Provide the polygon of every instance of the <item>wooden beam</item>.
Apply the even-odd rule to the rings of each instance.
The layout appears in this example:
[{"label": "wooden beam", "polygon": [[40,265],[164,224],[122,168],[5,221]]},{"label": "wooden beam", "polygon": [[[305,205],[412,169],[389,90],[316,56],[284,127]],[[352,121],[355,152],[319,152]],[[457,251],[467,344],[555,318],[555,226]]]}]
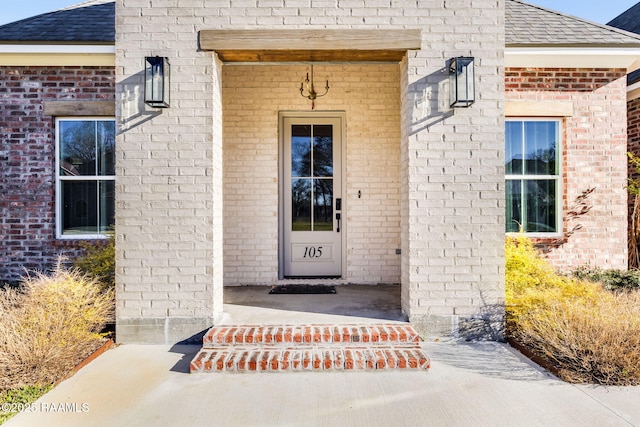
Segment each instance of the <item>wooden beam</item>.
[{"label": "wooden beam", "polygon": [[250,61],[351,61],[398,61],[408,49],[421,49],[421,29],[391,30],[350,30],[204,30],[199,33],[199,49],[216,51],[223,61],[246,61],[248,57]]},{"label": "wooden beam", "polygon": [[360,50],[356,51],[352,50],[292,50],[288,51],[272,50],[219,50],[215,52],[223,62],[397,62],[401,61],[406,52],[404,51],[368,51]]},{"label": "wooden beam", "polygon": [[115,116],[115,101],[44,101],[44,114],[48,116]]}]

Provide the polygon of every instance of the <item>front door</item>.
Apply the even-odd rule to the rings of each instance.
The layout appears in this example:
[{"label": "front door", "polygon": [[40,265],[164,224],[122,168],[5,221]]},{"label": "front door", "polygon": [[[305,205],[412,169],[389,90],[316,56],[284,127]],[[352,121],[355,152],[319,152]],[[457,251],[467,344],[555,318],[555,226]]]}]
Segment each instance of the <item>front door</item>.
[{"label": "front door", "polygon": [[344,227],[342,193],[341,153],[342,133],[342,118],[311,115],[282,117],[282,141],[283,145],[282,190],[283,210],[281,255],[284,277],[340,277],[342,273],[342,239]]}]

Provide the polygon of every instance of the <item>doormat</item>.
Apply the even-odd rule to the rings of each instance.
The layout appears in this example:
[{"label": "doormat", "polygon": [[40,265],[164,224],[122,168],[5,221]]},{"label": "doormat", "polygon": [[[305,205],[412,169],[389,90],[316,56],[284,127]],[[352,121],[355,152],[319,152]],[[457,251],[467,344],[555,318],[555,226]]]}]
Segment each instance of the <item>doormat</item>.
[{"label": "doormat", "polygon": [[280,285],[272,286],[268,294],[336,294],[335,286],[331,285],[316,285],[296,284],[291,285]]}]

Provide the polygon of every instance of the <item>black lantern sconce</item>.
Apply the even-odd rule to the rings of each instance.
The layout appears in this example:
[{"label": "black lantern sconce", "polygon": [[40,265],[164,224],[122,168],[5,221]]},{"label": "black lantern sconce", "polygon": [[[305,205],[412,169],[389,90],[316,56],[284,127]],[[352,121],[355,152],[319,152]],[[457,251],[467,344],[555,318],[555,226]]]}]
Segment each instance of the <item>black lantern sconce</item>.
[{"label": "black lantern sconce", "polygon": [[450,95],[450,107],[454,108],[461,107],[468,107],[475,102],[475,88],[474,61],[474,57],[457,57],[450,60],[449,69]]},{"label": "black lantern sconce", "polygon": [[145,92],[144,97],[145,103],[152,107],[161,108],[168,108],[170,105],[170,65],[167,57],[145,57]]}]

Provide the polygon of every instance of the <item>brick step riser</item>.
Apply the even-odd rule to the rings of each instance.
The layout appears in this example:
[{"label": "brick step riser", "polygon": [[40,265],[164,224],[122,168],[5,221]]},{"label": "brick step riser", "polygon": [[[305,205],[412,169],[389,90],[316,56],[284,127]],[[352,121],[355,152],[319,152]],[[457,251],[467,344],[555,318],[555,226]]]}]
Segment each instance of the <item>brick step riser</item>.
[{"label": "brick step riser", "polygon": [[309,344],[319,345],[363,343],[369,345],[394,345],[419,344],[419,337],[412,328],[402,325],[388,325],[366,326],[360,325],[333,327],[312,325],[312,326],[234,326],[212,328],[203,339],[203,347],[208,348],[225,345],[264,344],[272,345]]},{"label": "brick step riser", "polygon": [[202,350],[191,363],[191,372],[269,372],[292,371],[355,371],[396,369],[411,370],[427,370],[430,366],[430,361],[419,348],[389,348],[381,347],[377,348],[312,349],[240,349],[226,348]]},{"label": "brick step riser", "polygon": [[430,361],[421,348],[419,336],[409,324],[347,324],[341,325],[232,325],[213,327],[208,331],[203,340],[203,347],[191,362],[190,372],[275,372],[298,371],[367,371],[396,369],[427,370],[430,366]]}]

